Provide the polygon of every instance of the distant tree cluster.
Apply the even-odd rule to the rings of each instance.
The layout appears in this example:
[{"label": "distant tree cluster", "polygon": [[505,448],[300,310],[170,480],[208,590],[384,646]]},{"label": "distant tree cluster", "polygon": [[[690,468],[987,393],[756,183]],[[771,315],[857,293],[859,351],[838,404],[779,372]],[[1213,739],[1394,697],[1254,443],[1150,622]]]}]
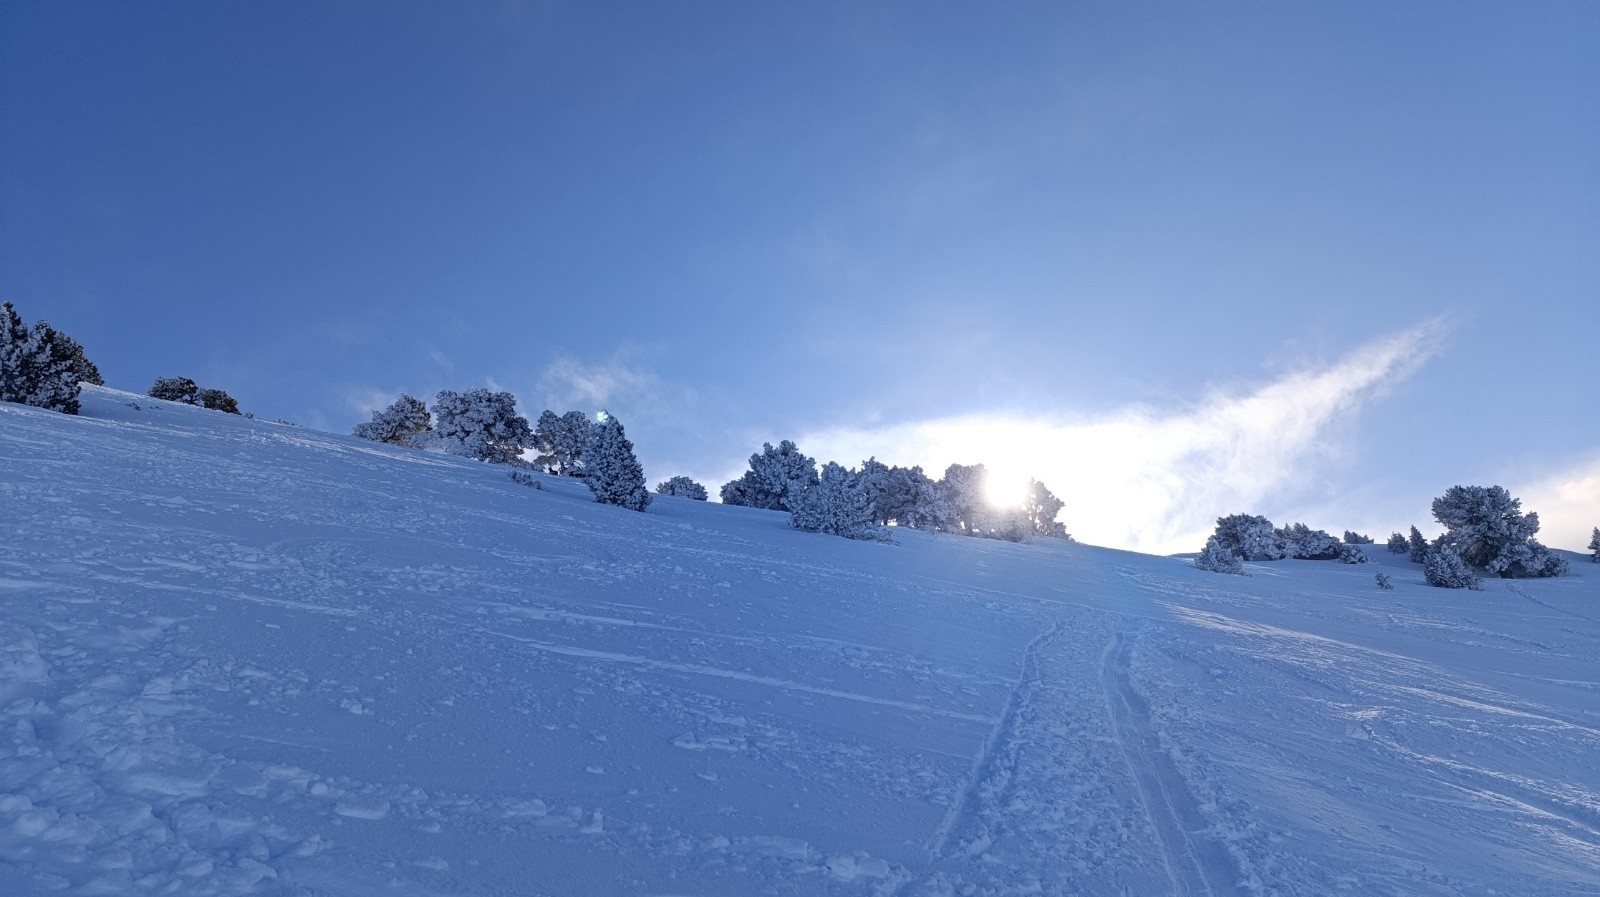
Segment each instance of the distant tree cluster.
[{"label": "distant tree cluster", "polygon": [[[525,467],[540,466],[550,475],[582,477],[599,502],[642,511],[651,503],[642,469],[620,421],[603,411],[597,424],[577,410],[560,415],[548,410],[539,417],[537,428],[517,412],[515,398],[510,392],[476,388],[458,392],[443,389],[436,396],[432,410],[421,400],[407,394],[352,430],[353,436],[390,444],[439,450],[490,463]],[[536,485],[530,474],[513,472],[513,480],[526,485]],[[529,451],[537,453],[532,464],[523,458]]]},{"label": "distant tree cluster", "polygon": [[1064,505],[1044,484],[1032,480],[1024,507],[998,510],[987,499],[987,469],[982,465],[950,464],[941,480],[934,481],[919,467],[890,466],[870,457],[855,470],[830,462],[819,471],[815,461],[802,453],[792,441],[784,440],[775,447],[769,442],[749,458],[749,467],[740,477],[720,487],[724,504],[789,511],[795,528],[861,539],[886,539],[883,528],[890,525],[1022,542],[1034,534],[1070,539],[1063,525],[1054,519]]},{"label": "distant tree cluster", "polygon": [[657,484],[654,491],[660,495],[682,497],[699,501],[707,501],[709,496],[705,487],[687,476],[676,476]]},{"label": "distant tree cluster", "polygon": [[232,414],[241,414],[237,401],[222,389],[202,388],[193,380],[185,377],[156,378],[147,394],[152,398],[188,404]]},{"label": "distant tree cluster", "polygon": [[[1258,562],[1284,559],[1333,560],[1349,564],[1368,563],[1368,558],[1359,545],[1371,544],[1372,540],[1357,536],[1355,542],[1348,538],[1342,541],[1325,531],[1297,523],[1277,528],[1264,516],[1235,514],[1218,519],[1216,528],[1195,563],[1196,567],[1215,572],[1242,573],[1244,561]],[[1347,537],[1356,535],[1346,530]]]},{"label": "distant tree cluster", "polygon": [[96,365],[88,360],[80,344],[64,333],[56,330],[43,320],[36,321],[31,328],[26,326],[10,302],[0,303],[0,401],[12,402],[73,414],[78,414],[81,383],[104,384]]},{"label": "distant tree cluster", "polygon": [[[1479,589],[1481,572],[1506,578],[1563,576],[1570,572],[1568,563],[1534,538],[1540,527],[1537,513],[1522,513],[1520,502],[1502,487],[1453,486],[1432,503],[1433,518],[1446,529],[1430,543],[1414,525],[1407,536],[1394,531],[1385,543],[1389,553],[1404,554],[1423,567],[1424,578],[1431,585],[1447,588]],[[1242,572],[1233,568],[1233,561],[1269,561],[1283,558],[1332,559],[1347,563],[1363,563],[1368,560],[1360,545],[1371,544],[1371,539],[1346,530],[1342,542],[1321,531],[1298,524],[1275,529],[1265,517],[1238,514],[1222,518],[1194,566],[1218,572]],[[1600,528],[1596,528],[1589,548],[1600,562]],[[1385,588],[1389,578],[1380,575],[1379,586]]]}]

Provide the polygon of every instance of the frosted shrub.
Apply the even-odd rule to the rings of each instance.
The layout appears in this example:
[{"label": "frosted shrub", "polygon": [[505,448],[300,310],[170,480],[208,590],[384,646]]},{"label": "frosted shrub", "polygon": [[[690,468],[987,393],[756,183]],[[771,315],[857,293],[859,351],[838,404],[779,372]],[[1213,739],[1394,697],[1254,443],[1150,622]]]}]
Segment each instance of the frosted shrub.
[{"label": "frosted shrub", "polygon": [[1389,577],[1385,574],[1378,572],[1375,576],[1375,581],[1378,588],[1384,591],[1393,591],[1393,585]]},{"label": "frosted shrub", "polygon": [[871,501],[858,474],[847,470],[837,463],[829,462],[823,468],[817,483],[795,497],[790,523],[796,529],[862,540],[886,540],[886,533],[875,521]]},{"label": "frosted shrub", "polygon": [[1347,544],[1355,545],[1364,544],[1374,544],[1374,540],[1370,537],[1347,530],[1343,534],[1342,541]]},{"label": "frosted shrub", "polygon": [[1301,523],[1296,523],[1274,531],[1279,545],[1285,556],[1296,559],[1315,560],[1331,560],[1338,557],[1341,543],[1330,534],[1321,530],[1313,530]]},{"label": "frosted shrub", "polygon": [[166,377],[155,379],[147,394],[152,398],[189,404],[198,404],[199,388],[194,380],[184,377]]},{"label": "frosted shrub", "polygon": [[79,413],[80,381],[98,382],[98,372],[82,355],[81,346],[43,321],[37,321],[31,329],[26,328],[11,303],[0,304],[0,401],[14,402],[70,414]]},{"label": "frosted shrub", "polygon": [[538,454],[534,463],[545,468],[548,473],[567,476],[582,476],[584,455],[594,425],[582,411],[571,411],[559,416],[547,409],[540,415],[533,433],[533,447]]},{"label": "frosted shrub", "polygon": [[1348,564],[1367,564],[1369,560],[1365,552],[1359,545],[1364,543],[1346,544],[1339,545],[1337,552],[1336,560],[1341,563]]},{"label": "frosted shrub", "polygon": [[655,492],[661,495],[683,497],[699,501],[707,501],[708,493],[704,486],[685,476],[675,476],[656,485]]},{"label": "frosted shrub", "polygon": [[214,410],[237,415],[241,413],[237,401],[223,390],[211,388],[201,389],[198,395],[198,404],[209,410]]},{"label": "frosted shrub", "polygon": [[1032,531],[1041,535],[1059,538],[1070,538],[1066,532],[1064,523],[1057,522],[1056,518],[1065,503],[1058,498],[1041,482],[1030,479],[1027,496],[1023,509]]},{"label": "frosted shrub", "polygon": [[642,467],[620,421],[602,411],[600,422],[592,426],[589,439],[583,451],[585,482],[594,494],[597,502],[615,505],[637,511],[644,511],[652,500],[646,486]]},{"label": "frosted shrub", "polygon": [[725,484],[721,489],[721,500],[726,504],[774,510],[793,511],[793,503],[801,493],[819,482],[815,461],[800,452],[794,442],[784,439],[775,449],[770,443],[764,443],[761,452],[752,455],[749,460],[750,468],[738,479]]},{"label": "frosted shrub", "polygon": [[1477,590],[1481,588],[1480,580],[1452,547],[1448,545],[1442,545],[1430,551],[1424,563],[1424,576],[1429,585],[1444,588],[1463,588]]},{"label": "frosted shrub", "polygon": [[1208,540],[1201,554],[1193,563],[1196,568],[1218,573],[1242,575],[1244,571],[1242,559],[1221,543],[1223,542],[1214,534]]},{"label": "frosted shrub", "polygon": [[1396,554],[1408,554],[1410,546],[1407,537],[1400,533],[1396,532],[1391,534],[1385,546],[1389,552]]},{"label": "frosted shrub", "polygon": [[516,414],[514,397],[508,392],[493,392],[484,388],[474,388],[461,393],[446,390],[438,392],[434,405],[437,441],[446,451],[492,463],[510,463],[517,460],[531,439],[531,431],[526,419]]},{"label": "frosted shrub", "polygon": [[418,445],[423,437],[431,428],[432,419],[426,404],[418,398],[406,394],[384,409],[373,413],[372,421],[355,425],[351,435],[361,438],[394,445]]},{"label": "frosted shrub", "polygon": [[1216,529],[1212,537],[1220,548],[1243,560],[1254,561],[1278,560],[1285,557],[1286,553],[1270,521],[1266,517],[1241,514],[1218,518]]}]

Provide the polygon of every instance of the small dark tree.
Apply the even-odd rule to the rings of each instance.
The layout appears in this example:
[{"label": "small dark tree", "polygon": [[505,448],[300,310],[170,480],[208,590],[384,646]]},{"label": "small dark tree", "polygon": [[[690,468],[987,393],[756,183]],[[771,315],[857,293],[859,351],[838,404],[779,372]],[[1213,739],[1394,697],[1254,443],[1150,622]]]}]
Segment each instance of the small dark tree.
[{"label": "small dark tree", "polygon": [[149,390],[148,395],[152,398],[194,405],[199,402],[200,388],[194,380],[183,377],[172,377],[168,378],[157,378]]},{"label": "small dark tree", "polygon": [[642,468],[619,420],[601,411],[601,420],[592,427],[588,443],[584,449],[585,467],[584,481],[594,494],[597,502],[615,505],[643,512],[651,502]]},{"label": "small dark tree", "polygon": [[371,421],[355,425],[351,435],[361,438],[389,444],[410,446],[419,445],[421,438],[430,430],[432,419],[425,402],[408,394],[404,394],[387,408],[374,412]]},{"label": "small dark tree", "polygon": [[223,390],[210,388],[206,388],[199,391],[198,402],[201,407],[226,413],[241,414],[236,400]]},{"label": "small dark tree", "polygon": [[1385,574],[1378,572],[1375,576],[1375,581],[1378,588],[1384,591],[1393,591],[1393,585],[1389,577]]},{"label": "small dark tree", "polygon": [[1408,554],[1410,546],[1407,537],[1400,533],[1396,532],[1391,534],[1386,544],[1386,548],[1392,553],[1397,554]]},{"label": "small dark tree", "polygon": [[462,393],[447,390],[438,392],[434,406],[438,442],[449,452],[493,463],[511,463],[519,460],[521,453],[532,437],[527,419],[515,413],[515,397],[508,392],[493,392],[484,388],[474,388]]},{"label": "small dark tree", "polygon": [[1592,562],[1600,562],[1600,527],[1594,528],[1591,540],[1588,546],[1592,553]]},{"label": "small dark tree", "polygon": [[96,365],[88,359],[82,346],[71,337],[58,331],[56,335],[61,351],[75,373],[80,383],[87,383],[97,386],[104,386],[105,382]]},{"label": "small dark tree", "polygon": [[1342,541],[1346,544],[1356,545],[1361,544],[1374,544],[1374,540],[1370,537],[1346,530],[1343,536]]},{"label": "small dark tree", "polygon": [[[83,366],[88,364],[77,343],[42,320],[36,322],[31,329],[26,328],[12,305],[8,302],[0,305],[0,401],[14,402],[70,414],[78,414],[80,383],[85,377]],[[99,375],[88,365],[97,380]]]},{"label": "small dark tree", "polygon": [[1369,559],[1364,550],[1359,547],[1360,543],[1352,544],[1346,543],[1338,546],[1336,560],[1341,563],[1350,564],[1361,564],[1368,563]]},{"label": "small dark tree", "polygon": [[1414,524],[1410,527],[1409,544],[1409,559],[1416,563],[1425,563],[1431,547]]},{"label": "small dark tree", "polygon": [[703,501],[708,500],[708,493],[704,486],[686,476],[675,476],[656,485],[655,492],[660,495],[684,497],[692,500]]}]

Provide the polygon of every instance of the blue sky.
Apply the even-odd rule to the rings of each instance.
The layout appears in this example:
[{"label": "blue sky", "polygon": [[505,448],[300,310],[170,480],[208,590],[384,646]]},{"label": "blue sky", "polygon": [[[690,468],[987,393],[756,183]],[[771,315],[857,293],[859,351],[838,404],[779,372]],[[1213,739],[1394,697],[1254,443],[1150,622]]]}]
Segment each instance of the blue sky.
[{"label": "blue sky", "polygon": [[0,7],[0,295],[79,338],[114,386],[138,390],[174,373],[227,389],[254,413],[341,432],[399,393],[492,384],[517,393],[525,411],[609,408],[626,422],[652,481],[684,472],[718,486],[764,440],[794,438],[815,455],[854,464],[861,454],[932,467],[979,461],[1042,478],[1067,500],[1068,528],[1103,544],[1179,551],[1218,514],[1247,510],[1330,528],[1389,529],[1427,521],[1427,501],[1454,483],[1503,483],[1544,514],[1549,542],[1579,549],[1600,517],[1600,409],[1594,363],[1600,304],[1600,9],[1593,3],[1090,4],[8,3]]}]

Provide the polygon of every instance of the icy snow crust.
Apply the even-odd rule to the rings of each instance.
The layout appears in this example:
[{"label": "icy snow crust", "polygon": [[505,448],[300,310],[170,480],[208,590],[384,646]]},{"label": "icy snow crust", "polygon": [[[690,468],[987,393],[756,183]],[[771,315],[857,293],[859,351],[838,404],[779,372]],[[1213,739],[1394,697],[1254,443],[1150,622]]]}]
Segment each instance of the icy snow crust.
[{"label": "icy snow crust", "polygon": [[[1367,566],[1288,561],[1250,566],[1251,578],[1204,574],[1184,562],[1045,540],[1026,545],[902,532],[893,546],[793,532],[784,514],[659,497],[644,515],[593,503],[581,482],[547,479],[544,491],[511,483],[503,468],[87,388],[82,418],[0,403],[0,894],[845,895],[1600,894],[1600,594],[1593,564],[1556,581],[1486,582],[1485,592],[1428,589],[1417,567],[1377,546]],[[1395,592],[1375,589],[1374,570],[1393,576]]]}]

